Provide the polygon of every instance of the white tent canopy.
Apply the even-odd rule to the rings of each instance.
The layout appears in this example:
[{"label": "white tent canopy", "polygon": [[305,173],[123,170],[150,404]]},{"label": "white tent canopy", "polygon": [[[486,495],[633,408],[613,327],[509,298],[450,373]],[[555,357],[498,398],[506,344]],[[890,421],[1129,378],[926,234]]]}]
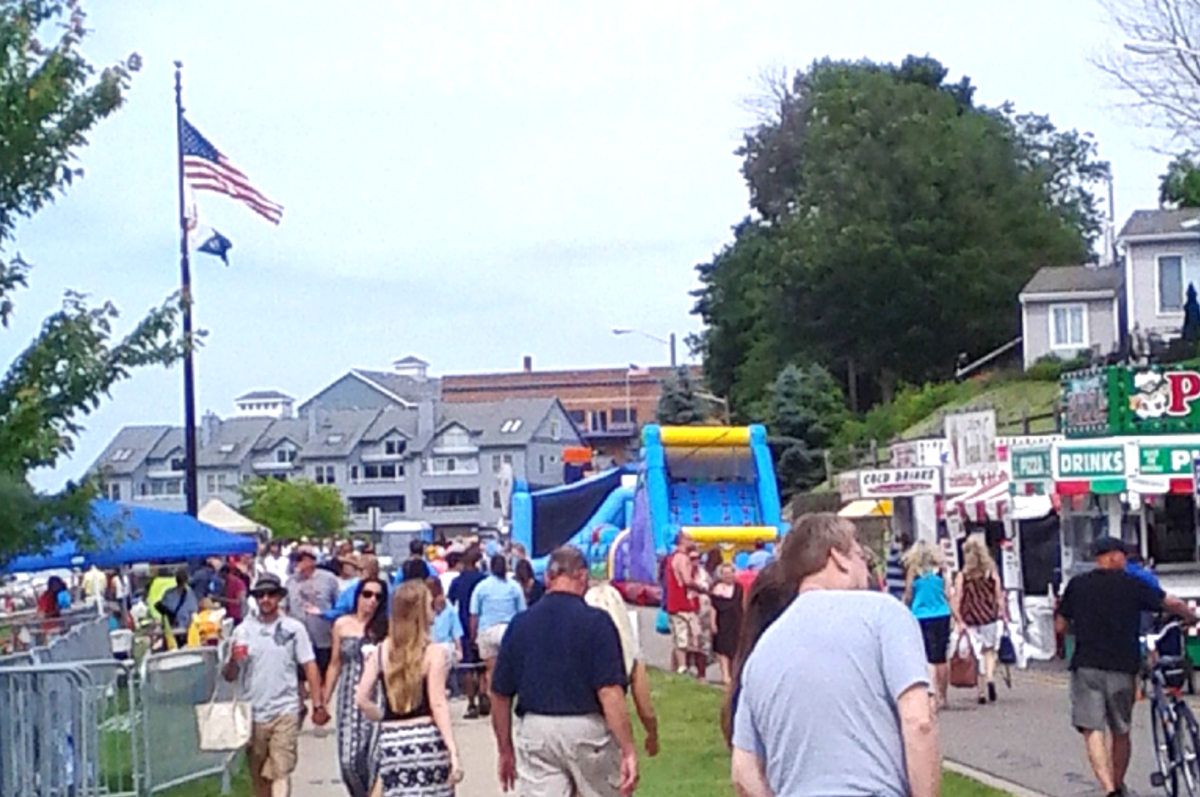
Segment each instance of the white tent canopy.
[{"label": "white tent canopy", "polygon": [[210,498],[199,511],[198,519],[213,526],[229,532],[241,534],[256,534],[261,531],[270,532],[266,528],[244,516],[218,498]]}]

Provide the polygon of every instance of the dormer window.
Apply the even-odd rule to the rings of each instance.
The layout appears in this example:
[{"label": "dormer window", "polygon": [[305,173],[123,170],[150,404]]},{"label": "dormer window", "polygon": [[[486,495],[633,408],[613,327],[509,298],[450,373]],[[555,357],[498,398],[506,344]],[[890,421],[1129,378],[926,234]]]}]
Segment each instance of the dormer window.
[{"label": "dormer window", "polygon": [[170,459],[169,466],[170,470],[174,472],[180,472],[185,470],[185,459],[182,457],[173,457]]},{"label": "dormer window", "polygon": [[293,447],[287,446],[289,447],[283,447],[276,450],[276,459],[277,463],[292,463],[295,461],[297,454],[297,450]]},{"label": "dormer window", "polygon": [[406,451],[406,441],[402,439],[385,440],[384,449],[386,455],[396,456],[401,455]]}]

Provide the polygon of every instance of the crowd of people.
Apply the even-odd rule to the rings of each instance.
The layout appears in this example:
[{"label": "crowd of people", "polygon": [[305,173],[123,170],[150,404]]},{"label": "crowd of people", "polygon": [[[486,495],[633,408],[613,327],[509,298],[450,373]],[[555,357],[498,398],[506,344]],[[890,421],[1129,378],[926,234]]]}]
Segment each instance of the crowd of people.
[{"label": "crowd of people", "polygon": [[[460,689],[467,696],[466,720],[491,716],[502,766],[500,777],[510,784],[518,770],[545,783],[543,793],[557,796],[559,779],[589,783],[613,764],[613,789],[573,785],[580,795],[630,793],[638,778],[624,690],[631,689],[637,716],[646,731],[645,751],[652,756],[658,749],[657,724],[646,671],[623,598],[610,584],[589,582],[587,563],[578,549],[566,548],[553,552],[543,580],[536,579],[523,547],[462,542],[432,547],[416,540],[391,581],[381,577],[374,555],[341,547],[324,556],[316,546],[270,544],[257,560],[255,580],[235,625],[224,677],[238,682],[254,713],[250,765],[256,795],[284,794],[295,766],[298,735],[308,716],[316,727],[327,724],[336,700],[338,757],[343,783],[351,797],[451,795],[464,770],[450,723],[448,695]],[[178,574],[177,589],[158,600],[164,612],[177,618],[193,587],[186,572]],[[596,755],[580,761],[579,745],[591,746]]]},{"label": "crowd of people", "polygon": [[[156,577],[140,591],[117,585],[105,574],[84,574],[88,590],[142,595],[175,631],[217,602],[236,625],[223,675],[239,684],[254,713],[249,759],[256,797],[285,794],[296,763],[297,737],[308,716],[316,727],[329,723],[336,699],[338,755],[343,783],[351,797],[445,797],[453,794],[464,772],[450,717],[449,695],[459,690],[467,696],[466,720],[491,717],[501,785],[535,797],[629,797],[639,782],[639,755],[659,752],[658,725],[642,654],[622,595],[610,584],[590,580],[585,555],[568,545],[552,552],[541,580],[521,547],[463,541],[432,547],[416,541],[392,579],[384,578],[370,548],[269,545],[259,557],[207,562]],[[683,533],[662,564],[663,608],[677,672],[704,676],[714,655],[726,688],[720,723],[732,753],[732,778],[739,794],[754,797],[815,793],[932,797],[940,793],[938,710],[947,704],[946,653],[961,636],[981,661],[977,701],[995,703],[995,660],[1008,618],[1002,579],[983,535],[970,535],[962,545],[962,568],[951,575],[939,545],[896,539],[881,578],[851,522],[828,513],[799,517],[776,550],[756,550],[752,568],[739,572]],[[1110,797],[1122,796],[1131,747],[1129,734],[1146,612],[1172,612],[1196,623],[1197,616],[1128,558],[1120,540],[1101,538],[1094,549],[1096,569],[1070,580],[1057,609],[1058,631],[1072,630],[1071,723],[1080,733],[1097,778]],[[50,618],[60,611],[65,584],[51,581],[38,608]],[[635,748],[627,694],[645,731],[644,752]]]}]

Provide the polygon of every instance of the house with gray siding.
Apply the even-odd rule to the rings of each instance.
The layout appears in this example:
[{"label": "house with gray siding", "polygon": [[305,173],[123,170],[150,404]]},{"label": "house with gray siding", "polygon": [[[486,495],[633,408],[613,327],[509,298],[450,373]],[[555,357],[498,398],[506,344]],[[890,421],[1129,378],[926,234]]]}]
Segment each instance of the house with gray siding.
[{"label": "house with gray siding", "polygon": [[1200,291],[1200,208],[1173,209],[1138,210],[1131,215],[1118,236],[1118,244],[1125,253],[1124,284],[1124,300],[1128,309],[1128,331],[1144,336],[1157,337],[1166,342],[1180,336],[1183,323],[1183,308],[1188,286],[1193,285]]},{"label": "house with gray siding", "polygon": [[[345,500],[353,532],[371,531],[395,520],[423,520],[449,532],[501,525],[505,495],[515,478],[539,487],[563,483],[563,448],[582,444],[581,435],[557,399],[511,399],[470,404],[439,403],[418,388],[398,400],[394,387],[413,387],[398,382],[378,390],[355,377],[342,378],[302,406],[300,418],[238,415],[224,420],[209,412],[202,418],[198,431],[199,503],[216,496],[234,507],[240,505],[240,485],[254,478],[303,479],[337,488]],[[93,466],[102,477],[106,494],[114,500],[183,511],[184,430],[166,426],[132,426],[121,429]],[[353,395],[354,407],[343,405]]]},{"label": "house with gray siding", "polygon": [[1101,357],[1121,348],[1121,308],[1124,272],[1118,267],[1080,266],[1041,268],[1019,293],[1021,313],[1024,368],[1029,367],[1043,357],[1053,355],[1065,360],[1085,351]]}]

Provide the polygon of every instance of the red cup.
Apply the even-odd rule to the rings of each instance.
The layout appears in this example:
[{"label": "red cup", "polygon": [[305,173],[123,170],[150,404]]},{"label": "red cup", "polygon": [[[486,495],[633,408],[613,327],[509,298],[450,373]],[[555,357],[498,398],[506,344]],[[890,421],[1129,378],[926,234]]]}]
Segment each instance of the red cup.
[{"label": "red cup", "polygon": [[232,648],[232,659],[239,662],[245,660],[248,656],[248,646],[244,643],[235,643]]}]

